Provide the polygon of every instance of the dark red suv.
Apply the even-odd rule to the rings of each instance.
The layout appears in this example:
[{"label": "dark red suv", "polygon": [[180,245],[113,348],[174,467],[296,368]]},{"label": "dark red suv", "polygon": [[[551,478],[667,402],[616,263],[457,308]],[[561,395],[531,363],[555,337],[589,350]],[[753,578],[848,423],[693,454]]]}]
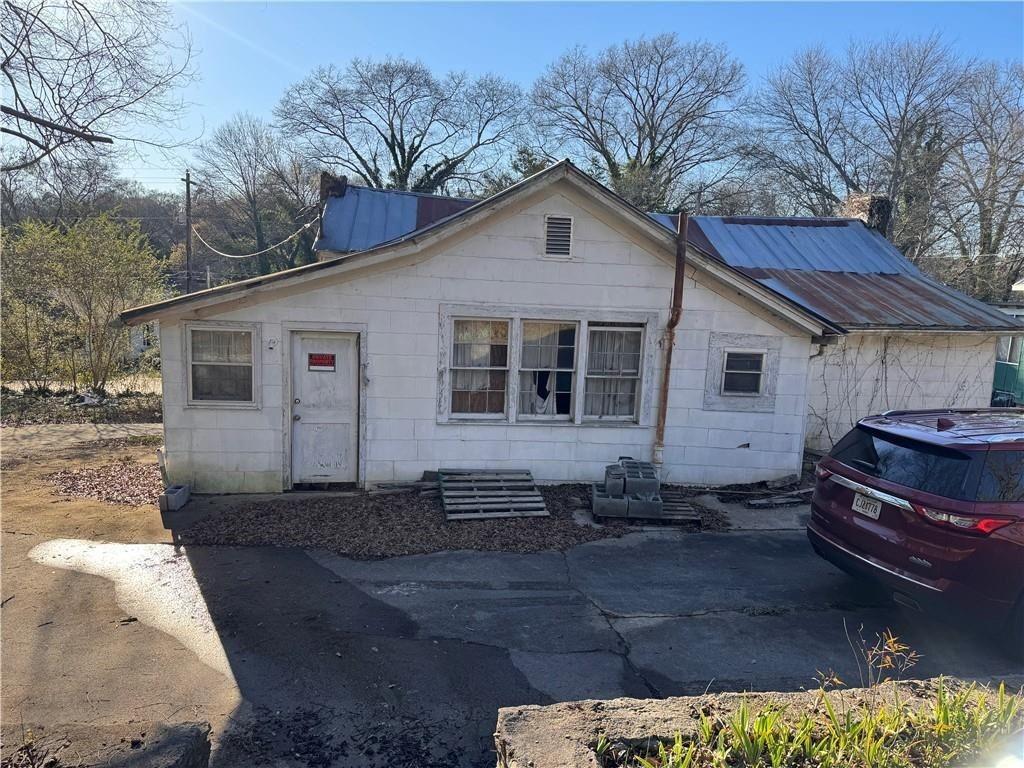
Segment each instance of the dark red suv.
[{"label": "dark red suv", "polygon": [[1024,652],[1024,409],[993,409],[889,412],[861,420],[818,465],[807,536],[818,554],[847,571],[871,577],[891,590],[897,602],[917,608],[957,608],[995,628],[999,637],[1018,655]]}]

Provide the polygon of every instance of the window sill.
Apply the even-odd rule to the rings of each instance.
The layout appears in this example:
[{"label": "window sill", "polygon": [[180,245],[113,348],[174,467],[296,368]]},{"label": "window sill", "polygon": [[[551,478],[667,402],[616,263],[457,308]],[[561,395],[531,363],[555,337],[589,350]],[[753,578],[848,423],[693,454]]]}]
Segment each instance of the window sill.
[{"label": "window sill", "polygon": [[499,425],[513,427],[529,427],[544,426],[560,428],[567,427],[580,427],[584,428],[601,427],[628,428],[648,428],[649,425],[640,424],[633,420],[604,420],[588,419],[578,423],[571,420],[521,419],[514,421],[506,419],[490,419],[458,418],[452,417],[447,419],[437,418],[436,425]]},{"label": "window sill", "polygon": [[187,408],[204,409],[220,409],[243,410],[261,410],[261,404],[254,402],[212,401],[190,401],[183,407]]}]

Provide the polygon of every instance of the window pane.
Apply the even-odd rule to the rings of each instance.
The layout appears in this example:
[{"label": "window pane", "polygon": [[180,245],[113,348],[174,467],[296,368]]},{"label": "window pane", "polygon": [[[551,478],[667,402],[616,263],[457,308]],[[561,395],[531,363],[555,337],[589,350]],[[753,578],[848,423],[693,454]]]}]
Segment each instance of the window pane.
[{"label": "window pane", "polygon": [[631,330],[591,329],[589,336],[589,347],[587,365],[587,372],[591,374],[615,375],[628,374],[638,375],[641,355],[641,329]]},{"label": "window pane", "polygon": [[723,385],[723,392],[731,393],[757,394],[760,389],[761,373],[744,373],[728,372],[724,374]]},{"label": "window pane", "polygon": [[636,405],[637,379],[633,378],[600,378],[596,379],[587,377],[586,383],[584,415],[591,417],[631,417],[635,415]]},{"label": "window pane", "polygon": [[1008,450],[988,450],[977,495],[977,501],[1024,502],[1024,451]]},{"label": "window pane", "polygon": [[523,341],[521,369],[540,369],[573,368],[576,329],[574,323],[562,323],[529,321],[523,323]]},{"label": "window pane", "polygon": [[508,336],[508,321],[470,320],[456,320],[454,324],[454,335],[452,367],[483,368],[494,367],[507,368],[508,354],[507,350]]},{"label": "window pane", "polygon": [[197,363],[192,365],[192,399],[198,401],[253,402],[252,365],[213,365]]},{"label": "window pane", "polygon": [[998,339],[997,345],[996,360],[998,361],[1005,362],[1010,360],[1012,342],[1013,338],[1010,336],[1003,336]]},{"label": "window pane", "polygon": [[571,372],[554,372],[543,370],[541,371],[521,371],[520,376],[519,413],[523,415],[570,415],[572,404],[572,383],[573,377]]},{"label": "window pane", "polygon": [[454,339],[456,343],[462,343],[507,344],[508,338],[508,322],[504,320],[454,320]]},{"label": "window pane", "polygon": [[867,474],[913,489],[959,499],[973,500],[977,477],[971,472],[972,458],[968,454],[914,442],[898,442],[857,427],[845,436],[835,447],[830,455],[837,460]]},{"label": "window pane", "polygon": [[191,333],[192,361],[197,362],[252,363],[252,334],[248,331],[237,331],[193,329]]},{"label": "window pane", "polygon": [[727,352],[726,357],[725,371],[751,371],[758,372],[762,371],[763,361],[763,354],[759,353],[747,353]]},{"label": "window pane", "polygon": [[506,372],[491,370],[452,370],[452,387],[451,408],[452,414],[505,413]]}]

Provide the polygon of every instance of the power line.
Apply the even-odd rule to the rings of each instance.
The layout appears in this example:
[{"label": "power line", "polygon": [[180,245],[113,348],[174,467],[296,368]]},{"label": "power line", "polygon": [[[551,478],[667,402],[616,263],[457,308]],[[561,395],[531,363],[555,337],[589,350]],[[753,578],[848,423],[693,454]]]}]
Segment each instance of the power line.
[{"label": "power line", "polygon": [[262,250],[252,253],[240,255],[225,253],[216,249],[207,242],[193,226],[192,231],[200,241],[212,252],[223,257],[235,259],[241,259],[255,257],[272,251],[293,239],[314,224],[318,220],[314,219],[301,227],[283,240]]}]

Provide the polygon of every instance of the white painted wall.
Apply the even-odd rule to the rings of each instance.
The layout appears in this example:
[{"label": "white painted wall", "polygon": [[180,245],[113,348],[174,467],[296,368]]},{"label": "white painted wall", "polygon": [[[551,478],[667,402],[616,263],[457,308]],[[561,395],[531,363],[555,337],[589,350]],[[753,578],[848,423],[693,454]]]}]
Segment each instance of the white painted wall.
[{"label": "white painted wall", "polygon": [[[541,482],[594,481],[603,478],[603,466],[624,454],[650,460],[662,356],[644,375],[653,378],[647,417],[641,425],[438,423],[439,320],[442,304],[513,305],[536,308],[537,316],[549,317],[560,308],[658,312],[657,337],[666,322],[672,283],[672,267],[653,254],[649,245],[607,225],[572,188],[556,185],[537,198],[496,216],[424,261],[267,300],[203,319],[260,323],[262,401],[258,410],[187,407],[181,321],[161,321],[167,463],[172,481],[191,483],[197,492],[281,491],[284,482],[286,413],[283,356],[289,323],[338,323],[364,325],[367,331],[366,482],[418,480],[422,472],[442,467],[528,467]],[[678,334],[666,432],[665,475],[670,482],[721,484],[774,478],[800,470],[807,399],[809,337],[776,319],[741,295],[689,269],[687,274],[682,320]],[[773,337],[779,350],[774,407],[770,412],[749,412],[740,397],[735,410],[704,410],[709,338],[716,331]],[[567,262],[542,259],[544,214],[574,216],[574,258]]]},{"label": "white painted wall", "polygon": [[811,361],[807,447],[826,451],[861,418],[892,409],[919,409],[953,407],[987,407],[990,403],[995,362],[996,336],[972,333],[854,333],[848,334]]}]

